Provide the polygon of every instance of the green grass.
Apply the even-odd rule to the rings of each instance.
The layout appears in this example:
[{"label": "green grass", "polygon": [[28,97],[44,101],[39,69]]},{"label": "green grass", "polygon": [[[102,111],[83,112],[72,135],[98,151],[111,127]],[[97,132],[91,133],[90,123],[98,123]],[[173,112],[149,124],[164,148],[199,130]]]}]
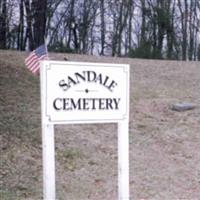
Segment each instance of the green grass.
[{"label": "green grass", "polygon": [[76,169],[77,165],[77,159],[78,159],[82,157],[82,154],[79,149],[71,148],[67,148],[69,149],[59,150],[58,149],[56,156],[57,160],[61,162],[65,168],[66,170],[73,171]]},{"label": "green grass", "polygon": [[17,200],[15,197],[15,195],[13,191],[5,190],[0,190],[0,199],[3,200]]}]

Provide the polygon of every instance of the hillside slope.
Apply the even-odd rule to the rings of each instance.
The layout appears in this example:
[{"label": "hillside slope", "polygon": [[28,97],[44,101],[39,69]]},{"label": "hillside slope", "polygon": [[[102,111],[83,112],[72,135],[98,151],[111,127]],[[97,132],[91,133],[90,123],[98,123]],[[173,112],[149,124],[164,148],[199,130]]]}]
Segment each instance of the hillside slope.
[{"label": "hillside slope", "polygon": [[[97,62],[126,63],[131,65],[130,110],[130,179],[131,199],[137,200],[142,199],[154,199],[159,200],[184,199],[193,200],[199,199],[200,189],[200,117],[200,66],[198,62],[165,61],[87,56],[81,55],[50,54],[51,59],[60,60],[67,56],[70,61],[86,61]],[[42,159],[41,136],[40,99],[39,77],[31,74],[24,65],[24,59],[28,54],[14,51],[0,51],[0,153],[1,157],[0,170],[0,200],[33,199],[42,199]],[[91,125],[76,125],[56,126],[55,136],[56,140],[56,165],[57,199],[62,200],[90,200],[117,199],[117,126],[113,124],[103,124]],[[197,105],[196,109],[185,112],[175,112],[170,110],[170,104],[179,102],[191,102]]]}]

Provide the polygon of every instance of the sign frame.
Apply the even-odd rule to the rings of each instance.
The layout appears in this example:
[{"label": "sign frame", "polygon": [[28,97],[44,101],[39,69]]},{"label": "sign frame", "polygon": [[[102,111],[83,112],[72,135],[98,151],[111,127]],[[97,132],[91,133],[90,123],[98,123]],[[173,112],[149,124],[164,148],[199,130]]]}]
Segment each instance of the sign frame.
[{"label": "sign frame", "polygon": [[[54,124],[72,124],[95,123],[118,123],[118,200],[129,200],[129,75],[130,66],[126,64],[97,63],[82,62],[44,61],[40,61],[40,78],[41,100],[42,129],[43,162],[43,194],[44,200],[55,200],[56,198],[55,170],[55,152],[54,129]],[[125,74],[124,78],[125,84],[125,93],[124,91],[126,102],[123,111],[126,111],[121,118],[111,119],[107,119],[87,120],[79,119],[71,121],[69,120],[60,121],[52,120],[47,113],[47,103],[51,101],[48,95],[47,86],[49,81],[48,76],[47,70],[51,69],[51,68],[54,65],[56,72],[57,70],[55,66],[61,65],[68,66],[77,66],[93,68],[97,67],[101,68],[104,67],[113,69],[118,68],[123,69]]]}]

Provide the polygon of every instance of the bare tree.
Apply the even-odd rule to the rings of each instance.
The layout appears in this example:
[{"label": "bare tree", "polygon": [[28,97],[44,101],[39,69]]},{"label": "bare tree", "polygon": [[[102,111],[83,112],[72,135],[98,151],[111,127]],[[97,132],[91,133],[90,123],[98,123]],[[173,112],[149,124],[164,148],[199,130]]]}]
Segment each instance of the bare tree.
[{"label": "bare tree", "polygon": [[198,58],[200,39],[200,0],[194,0],[190,1],[186,0],[104,0],[97,1],[93,0],[20,0],[0,0],[0,48],[15,48],[21,50],[28,49],[32,50],[44,42],[44,38],[47,38],[49,50],[65,52],[71,52],[92,54],[97,52],[101,55],[109,54],[113,56],[119,56],[128,55],[134,57],[164,59],[182,59],[197,60]]},{"label": "bare tree", "polygon": [[47,4],[47,0],[32,0],[32,10],[31,10],[33,18],[33,24],[34,48],[35,48],[44,43],[44,40],[46,28],[46,16]]},{"label": "bare tree", "polygon": [[7,0],[3,0],[1,1],[0,2],[0,48],[5,49],[6,49],[7,32]]},{"label": "bare tree", "polygon": [[105,4],[104,0],[100,0],[100,7],[101,23],[101,48],[100,55],[104,55],[105,41],[105,34],[106,30],[105,21]]},{"label": "bare tree", "polygon": [[20,15],[19,19],[18,32],[18,36],[17,49],[20,50],[25,50],[24,37],[24,0],[20,0],[19,7]]},{"label": "bare tree", "polygon": [[29,0],[24,0],[25,5],[26,17],[27,26],[26,29],[25,42],[28,38],[29,49],[32,50],[34,49],[34,42],[33,38],[32,25],[32,17],[33,19],[31,9],[31,4]]},{"label": "bare tree", "polygon": [[71,48],[70,45],[72,33],[72,31],[74,24],[74,20],[75,16],[74,18],[74,12],[75,0],[71,0],[70,3],[70,10],[68,19],[69,23],[68,21],[69,30],[68,33],[69,31],[67,43],[67,48],[70,49]]},{"label": "bare tree", "polygon": [[185,60],[186,60],[187,52],[187,26],[188,22],[187,24],[188,18],[188,1],[186,0],[184,0],[184,4],[183,5],[182,1],[178,0],[178,6],[181,16],[181,22],[182,38],[182,59]]},{"label": "bare tree", "polygon": [[197,19],[198,13],[198,1],[196,0],[190,2],[189,15],[189,24],[188,22],[189,29],[188,46],[188,54],[189,60],[196,60],[197,58],[197,37],[198,37],[197,35],[199,27],[198,24],[198,17]]}]

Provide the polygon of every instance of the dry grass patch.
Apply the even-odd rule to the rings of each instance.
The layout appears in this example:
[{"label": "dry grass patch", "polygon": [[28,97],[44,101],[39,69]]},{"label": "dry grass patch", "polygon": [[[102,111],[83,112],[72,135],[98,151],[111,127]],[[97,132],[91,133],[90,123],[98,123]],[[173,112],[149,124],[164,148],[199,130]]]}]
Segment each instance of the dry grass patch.
[{"label": "dry grass patch", "polygon": [[[194,200],[199,199],[200,189],[200,133],[200,106],[200,70],[198,62],[189,62],[167,61],[87,56],[71,54],[66,56],[72,61],[126,63],[131,65],[130,110],[130,179],[131,199],[137,200],[142,199],[148,200],[153,199],[158,200],[181,199]],[[27,54],[14,51],[0,51],[0,151],[1,155],[0,172],[1,179],[0,184],[0,196],[2,200],[23,199],[42,199],[42,159],[41,136],[40,101],[39,77],[31,74],[24,65],[24,60]],[[112,200],[117,199],[117,126],[113,124],[95,124],[91,125],[78,125],[56,126],[55,130],[56,146],[56,166],[57,198],[61,200],[80,200],[93,199],[97,200],[108,199]],[[196,104],[196,109],[181,113],[170,110],[171,103],[188,102]],[[63,60],[65,54],[50,54],[51,58],[58,60]]]}]

